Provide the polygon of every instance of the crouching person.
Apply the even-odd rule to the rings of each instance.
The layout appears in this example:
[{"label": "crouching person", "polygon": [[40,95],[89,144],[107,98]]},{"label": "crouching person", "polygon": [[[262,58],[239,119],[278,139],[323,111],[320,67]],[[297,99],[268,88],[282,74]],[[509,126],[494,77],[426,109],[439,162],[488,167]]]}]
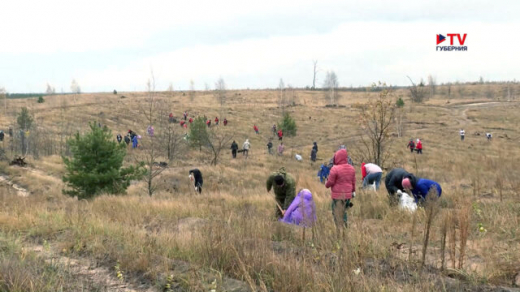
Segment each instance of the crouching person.
[{"label": "crouching person", "polygon": [[294,178],[284,170],[286,169],[282,167],[281,169],[276,172],[273,172],[268,178],[266,182],[267,192],[270,192],[271,188],[274,189],[276,203],[277,203],[275,215],[277,219],[282,219],[286,211],[289,207],[295,197],[295,190],[296,184]]},{"label": "crouching person", "polygon": [[202,191],[203,180],[201,171],[197,169],[193,169],[189,171],[189,176],[192,182],[193,181],[194,181],[194,185],[195,191],[201,193]]},{"label": "crouching person", "polygon": [[440,184],[432,180],[421,178],[417,178],[417,182],[414,186],[409,178],[404,178],[402,184],[405,190],[409,191],[413,194],[415,201],[419,206],[425,204],[428,199],[429,201],[428,195],[434,195],[437,196],[430,199],[436,199],[441,196],[442,192],[442,188],[441,188]]},{"label": "crouching person", "polygon": [[316,206],[313,200],[312,193],[307,189],[301,189],[286,211],[282,219],[279,219],[279,221],[290,224],[306,227],[312,227],[317,220],[316,213]]},{"label": "crouching person", "polygon": [[[355,195],[355,170],[352,166],[348,164],[348,155],[346,149],[340,149],[335,153],[333,161],[334,161],[334,165],[331,170],[327,181],[325,185],[327,188],[331,188],[332,205],[332,211],[334,220],[338,234],[341,227],[347,228],[347,208],[352,207],[351,200]],[[344,223],[340,223],[342,219]]]},{"label": "crouching person", "polygon": [[408,178],[410,182],[412,187],[415,187],[417,181],[416,177],[412,174],[401,168],[395,168],[390,171],[387,175],[385,179],[385,185],[388,192],[390,206],[394,206],[398,205],[399,201],[399,197],[401,193],[405,191],[405,190],[402,184],[404,178]]},{"label": "crouching person", "polygon": [[365,188],[369,185],[375,184],[375,190],[379,190],[380,183],[382,176],[382,170],[378,165],[371,163],[363,163],[361,168],[362,174],[363,184],[363,188]]}]

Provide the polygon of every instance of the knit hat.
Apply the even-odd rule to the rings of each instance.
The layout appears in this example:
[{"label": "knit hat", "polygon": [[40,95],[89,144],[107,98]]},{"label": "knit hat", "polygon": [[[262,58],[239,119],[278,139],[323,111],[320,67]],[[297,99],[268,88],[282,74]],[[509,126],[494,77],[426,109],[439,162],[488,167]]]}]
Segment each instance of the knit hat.
[{"label": "knit hat", "polygon": [[404,189],[412,189],[412,187],[411,182],[409,178],[404,178],[402,181],[402,185]]}]

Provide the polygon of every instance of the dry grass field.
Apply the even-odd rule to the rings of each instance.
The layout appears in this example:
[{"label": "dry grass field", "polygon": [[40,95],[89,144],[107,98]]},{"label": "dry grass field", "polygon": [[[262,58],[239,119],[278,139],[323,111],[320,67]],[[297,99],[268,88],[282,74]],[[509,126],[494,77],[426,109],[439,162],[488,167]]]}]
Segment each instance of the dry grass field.
[{"label": "dry grass field", "polygon": [[[1,106],[0,130],[16,125],[16,114],[25,106],[35,118],[32,147],[41,149],[36,157],[28,155],[29,167],[8,166],[8,161],[0,161],[0,244],[0,291],[365,291],[519,291],[520,273],[520,151],[520,102],[503,98],[502,85],[452,85],[452,99],[446,100],[445,87],[438,87],[439,94],[421,104],[410,105],[408,89],[398,89],[393,95],[405,99],[405,137],[392,137],[385,169],[401,166],[418,176],[437,180],[444,187],[438,210],[434,212],[424,267],[421,263],[428,210],[420,209],[413,214],[389,206],[384,183],[378,192],[360,190],[359,106],[378,93],[340,92],[339,108],[326,107],[323,92],[295,90],[294,104],[285,108],[296,119],[298,136],[283,138],[286,149],[284,157],[268,155],[266,145],[271,136],[270,127],[281,119],[278,90],[228,91],[226,103],[222,109],[211,92],[197,92],[192,102],[188,93],[156,93],[162,105],[157,111],[165,121],[171,111],[179,119],[185,109],[190,116],[227,117],[229,124],[216,130],[233,136],[239,145],[248,137],[253,145],[248,158],[232,160],[227,144],[216,166],[210,165],[212,154],[184,147],[155,180],[157,191],[149,198],[145,181],[134,181],[124,196],[103,195],[87,202],[62,195],[64,167],[59,153],[65,149],[64,140],[77,131],[85,131],[91,121],[108,126],[115,135],[132,129],[143,136],[141,149],[128,149],[126,164],[140,161],[148,147],[145,133],[148,123],[142,109],[147,106],[146,93],[90,94],[45,97],[45,103],[38,104],[35,98],[8,100],[7,115]],[[337,238],[330,208],[330,193],[316,176],[320,163],[328,161],[340,144],[346,144],[355,164],[358,188],[353,208],[349,209],[349,226],[343,238]],[[317,206],[318,223],[310,231],[282,224],[273,219],[275,207],[272,193],[265,192],[267,175],[283,166],[296,177],[298,187],[312,190]],[[203,195],[194,194],[187,172],[195,166],[204,173]],[[424,155],[411,154],[405,145],[411,137],[423,140]],[[319,144],[318,162],[312,165],[309,158],[313,140]],[[16,152],[11,151],[10,138],[6,136],[2,146],[10,159]],[[460,128],[466,129],[466,140],[461,142],[458,133]],[[27,190],[29,196],[20,196],[13,186]],[[156,135],[160,135],[163,122],[154,123]],[[493,141],[486,141],[485,132],[493,133]],[[185,131],[176,124],[175,132],[181,136]],[[301,154],[305,161],[297,162],[293,154]],[[253,123],[260,127],[260,135],[254,134]],[[156,161],[168,161],[162,151]],[[495,98],[486,98],[490,91]]]}]

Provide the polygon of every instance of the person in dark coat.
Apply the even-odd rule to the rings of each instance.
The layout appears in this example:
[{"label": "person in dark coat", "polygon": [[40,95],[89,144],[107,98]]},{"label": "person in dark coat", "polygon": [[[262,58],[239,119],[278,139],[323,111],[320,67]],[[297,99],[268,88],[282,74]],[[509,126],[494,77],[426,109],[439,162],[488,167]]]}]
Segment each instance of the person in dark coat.
[{"label": "person in dark coat", "polygon": [[5,134],[4,133],[3,131],[0,131],[0,141],[1,143],[4,139]]},{"label": "person in dark coat", "polygon": [[131,140],[130,136],[128,133],[124,138],[125,143],[128,145],[130,144]]},{"label": "person in dark coat", "polygon": [[318,147],[317,142],[313,142],[313,148],[312,149],[316,151],[317,154],[318,151]]},{"label": "person in dark coat", "polygon": [[409,144],[408,142],[407,148],[409,148],[412,154],[414,152],[415,148],[415,144],[413,140],[414,139],[410,139]]},{"label": "person in dark coat", "polygon": [[122,135],[121,134],[117,134],[116,138],[119,144],[120,143],[122,142]]},{"label": "person in dark coat", "polygon": [[417,183],[417,178],[412,174],[401,168],[393,168],[387,175],[385,179],[385,185],[388,192],[390,203],[392,206],[397,204],[399,199],[400,194],[406,190],[402,185],[403,179],[408,178],[412,187],[415,188]]},{"label": "person in dark coat", "polygon": [[271,140],[270,139],[267,145],[268,151],[268,153],[271,155],[273,155],[273,149],[272,151],[273,144]]},{"label": "person in dark coat", "polygon": [[316,162],[317,154],[316,155],[317,151],[313,146],[313,150],[312,148],[310,158],[312,162]]},{"label": "person in dark coat", "polygon": [[193,169],[189,171],[189,176],[192,181],[194,181],[194,183],[195,191],[199,192],[199,195],[202,191],[203,180],[201,171],[197,169]]},{"label": "person in dark coat", "polygon": [[236,158],[238,147],[239,149],[238,145],[234,139],[231,145],[232,155],[233,158]]}]

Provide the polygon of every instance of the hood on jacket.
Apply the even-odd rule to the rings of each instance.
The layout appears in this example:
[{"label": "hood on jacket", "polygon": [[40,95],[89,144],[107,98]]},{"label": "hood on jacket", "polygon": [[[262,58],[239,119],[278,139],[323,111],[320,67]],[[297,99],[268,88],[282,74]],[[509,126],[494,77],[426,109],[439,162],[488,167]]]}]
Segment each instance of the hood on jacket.
[{"label": "hood on jacket", "polygon": [[250,140],[246,139],[245,143],[249,143],[249,141]]},{"label": "hood on jacket", "polygon": [[341,149],[337,151],[334,156],[334,165],[348,164],[347,163],[347,159],[348,155],[346,149]]},{"label": "hood on jacket", "polygon": [[302,198],[306,201],[308,201],[312,200],[312,194],[310,190],[306,189],[302,189],[299,193],[298,196],[304,197]]}]

